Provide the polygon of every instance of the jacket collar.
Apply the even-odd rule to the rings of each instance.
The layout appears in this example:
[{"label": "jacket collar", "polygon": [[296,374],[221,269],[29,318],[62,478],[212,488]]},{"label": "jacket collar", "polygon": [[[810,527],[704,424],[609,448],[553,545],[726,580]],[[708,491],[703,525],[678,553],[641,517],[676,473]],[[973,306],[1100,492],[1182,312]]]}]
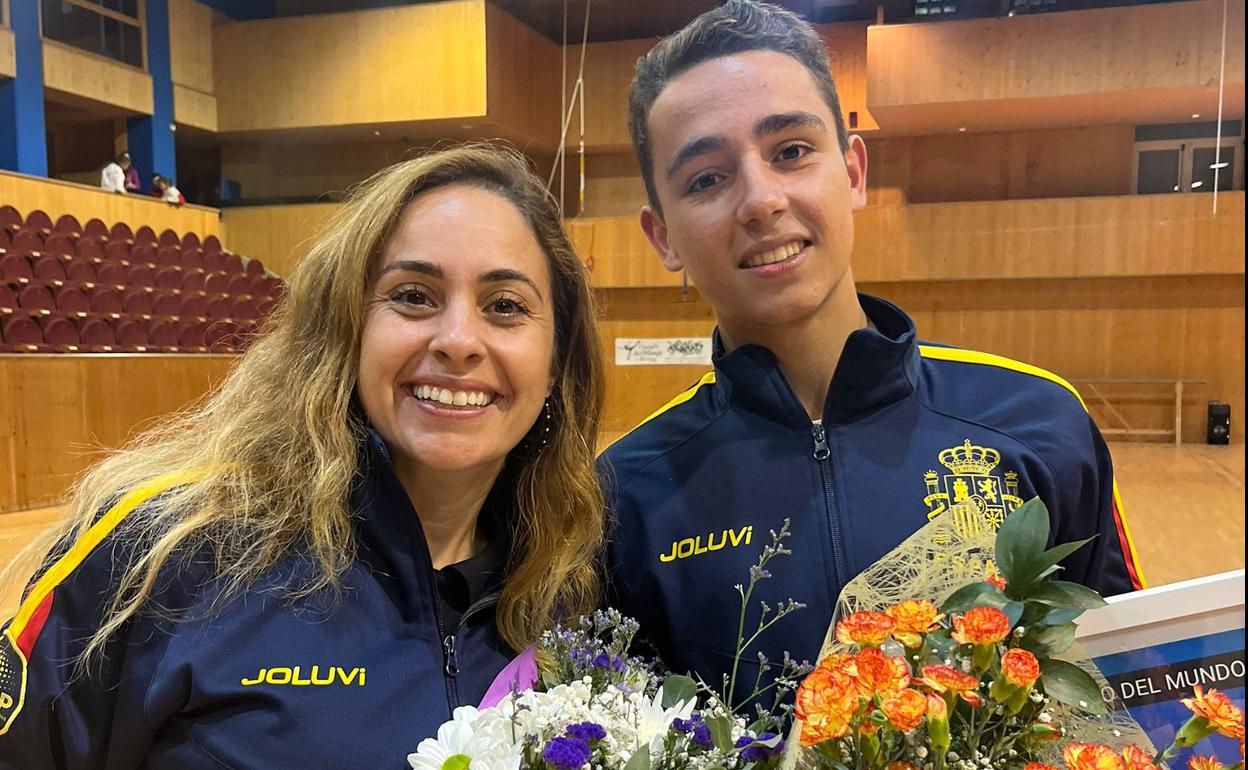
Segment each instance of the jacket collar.
[{"label": "jacket collar", "polygon": [[[901,310],[885,300],[859,293],[859,301],[871,325],[849,334],[832,380],[822,414],[825,424],[841,424],[856,421],[913,393],[920,362],[913,321]],[[713,361],[717,375],[717,384],[724,383],[723,396],[771,419],[805,429],[809,428],[810,420],[788,383],[774,354],[762,345],[745,345],[726,353],[717,328],[713,336]]]}]

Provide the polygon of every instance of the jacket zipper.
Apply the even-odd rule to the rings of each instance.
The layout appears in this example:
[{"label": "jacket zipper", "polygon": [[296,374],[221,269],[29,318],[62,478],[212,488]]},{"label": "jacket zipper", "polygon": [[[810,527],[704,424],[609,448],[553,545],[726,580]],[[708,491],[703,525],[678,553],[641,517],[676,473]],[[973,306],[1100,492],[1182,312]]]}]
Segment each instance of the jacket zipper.
[{"label": "jacket zipper", "polygon": [[832,542],[835,575],[839,586],[843,587],[846,582],[847,566],[845,560],[841,530],[835,495],[831,479],[830,451],[824,426],[820,423],[814,422],[811,429],[814,446],[813,457],[818,465],[823,488]]},{"label": "jacket zipper", "polygon": [[461,617],[455,628],[448,634],[444,632],[443,622],[440,611],[435,608],[436,619],[439,633],[442,637],[442,644],[444,660],[444,677],[446,684],[448,700],[452,712],[460,705],[455,681],[460,671],[457,656],[457,634],[471,617],[483,610],[496,605],[499,599],[499,594],[493,594],[482,598],[468,608]]}]

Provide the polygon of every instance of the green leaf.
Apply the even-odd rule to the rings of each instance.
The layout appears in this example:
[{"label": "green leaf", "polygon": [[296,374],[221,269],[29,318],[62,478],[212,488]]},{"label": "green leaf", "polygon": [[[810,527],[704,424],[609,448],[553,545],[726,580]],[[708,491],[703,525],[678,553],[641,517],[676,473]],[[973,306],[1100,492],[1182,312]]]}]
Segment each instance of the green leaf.
[{"label": "green leaf", "polygon": [[949,629],[941,629],[927,635],[923,643],[928,656],[939,660],[943,660],[951,656],[958,646],[951,638]]},{"label": "green leaf", "polygon": [[662,705],[665,709],[674,707],[679,704],[694,698],[697,691],[697,686],[693,679],[687,676],[679,675],[673,675],[666,679],[662,687]]},{"label": "green leaf", "polygon": [[996,587],[986,582],[977,582],[962,587],[949,596],[939,607],[940,612],[948,614],[965,612],[969,607],[985,604],[980,598],[986,594],[997,594],[1004,602],[1004,597]]},{"label": "green leaf", "polygon": [[1007,594],[1015,598],[1021,598],[1027,595],[1035,581],[1054,571],[1059,562],[1089,542],[1092,538],[1065,543],[1043,551],[1031,557],[1029,561],[1017,569],[1014,581],[1007,577]]},{"label": "green leaf", "polygon": [[624,770],[649,770],[650,766],[650,753],[648,745],[642,745],[630,758],[624,767]]},{"label": "green leaf", "polygon": [[1007,588],[1015,583],[1031,558],[1042,551],[1047,546],[1049,534],[1049,516],[1046,505],[1037,496],[1025,503],[1006,517],[997,532],[995,542],[996,565],[1007,582]]},{"label": "green leaf", "polygon": [[1039,621],[1042,626],[1062,626],[1074,620],[1078,617],[1083,614],[1084,610],[1079,608],[1055,608],[1050,611]]},{"label": "green leaf", "polygon": [[1065,624],[1045,627],[1034,630],[1028,629],[1022,639],[1021,644],[1038,656],[1043,657],[1057,654],[1069,649],[1076,639],[1076,626],[1073,622]]},{"label": "green leaf", "polygon": [[721,716],[706,718],[706,723],[710,731],[711,737],[716,747],[723,751],[730,751],[733,747],[733,742],[731,734],[731,723],[728,718]]},{"label": "green leaf", "polygon": [[1061,608],[1077,608],[1086,610],[1106,605],[1105,600],[1094,590],[1077,583],[1054,580],[1033,586],[1026,597],[1029,601],[1035,601]]},{"label": "green leaf", "polygon": [[1096,715],[1105,715],[1107,710],[1099,688],[1091,676],[1078,667],[1065,661],[1050,659],[1040,659],[1041,675],[1040,683],[1045,693],[1058,701]]}]

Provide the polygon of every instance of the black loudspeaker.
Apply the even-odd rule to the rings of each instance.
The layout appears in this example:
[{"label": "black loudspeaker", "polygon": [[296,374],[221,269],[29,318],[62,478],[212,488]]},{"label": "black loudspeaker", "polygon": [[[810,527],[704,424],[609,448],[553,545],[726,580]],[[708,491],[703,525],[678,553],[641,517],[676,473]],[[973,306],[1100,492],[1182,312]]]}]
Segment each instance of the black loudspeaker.
[{"label": "black loudspeaker", "polygon": [[1207,443],[1224,445],[1229,444],[1230,422],[1230,406],[1226,403],[1211,400],[1208,404]]}]

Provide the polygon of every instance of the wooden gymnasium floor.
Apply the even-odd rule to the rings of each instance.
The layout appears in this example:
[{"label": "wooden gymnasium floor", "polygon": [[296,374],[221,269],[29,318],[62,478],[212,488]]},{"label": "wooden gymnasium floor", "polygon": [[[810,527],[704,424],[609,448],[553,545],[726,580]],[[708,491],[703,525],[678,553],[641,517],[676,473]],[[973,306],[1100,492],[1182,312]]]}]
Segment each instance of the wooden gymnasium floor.
[{"label": "wooden gymnasium floor", "polygon": [[[1245,540],[1244,444],[1226,446],[1190,445],[1180,446],[1122,442],[1111,444],[1120,489],[1132,534],[1146,579],[1155,586],[1244,567]],[[59,507],[0,514],[0,565],[7,564],[11,556],[37,532],[60,513]],[[6,619],[16,611],[18,586],[7,586],[0,594],[0,617]]]}]

